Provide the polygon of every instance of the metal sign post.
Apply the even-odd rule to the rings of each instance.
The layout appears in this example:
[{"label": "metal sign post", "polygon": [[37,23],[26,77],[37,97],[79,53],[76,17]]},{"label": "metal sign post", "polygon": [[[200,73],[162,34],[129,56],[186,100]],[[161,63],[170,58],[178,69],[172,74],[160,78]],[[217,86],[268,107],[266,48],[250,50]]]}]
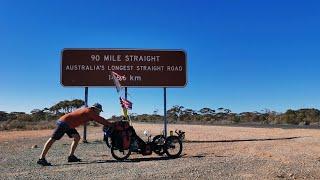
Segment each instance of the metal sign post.
[{"label": "metal sign post", "polygon": [[127,87],[125,87],[125,98],[127,101]]},{"label": "metal sign post", "polygon": [[[88,143],[86,133],[87,135],[87,123],[85,123],[84,126],[83,139],[83,143]],[[88,107],[88,87],[85,87],[85,107]]]},{"label": "metal sign post", "polygon": [[167,112],[166,107],[166,87],[164,87],[164,136],[167,137],[167,113],[166,110]]}]

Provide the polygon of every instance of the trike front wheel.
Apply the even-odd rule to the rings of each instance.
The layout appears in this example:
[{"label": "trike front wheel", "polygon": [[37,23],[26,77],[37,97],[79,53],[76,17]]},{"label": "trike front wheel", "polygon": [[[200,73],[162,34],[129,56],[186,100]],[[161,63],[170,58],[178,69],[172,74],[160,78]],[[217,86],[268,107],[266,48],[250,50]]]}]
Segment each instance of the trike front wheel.
[{"label": "trike front wheel", "polygon": [[181,155],[183,146],[182,147],[182,142],[178,136],[169,136],[166,140],[164,146],[164,150],[168,157],[172,158],[176,158],[180,156]]},{"label": "trike front wheel", "polygon": [[131,151],[130,149],[126,150],[121,150],[115,147],[111,147],[111,153],[113,157],[117,160],[121,161],[125,160],[131,155]]}]

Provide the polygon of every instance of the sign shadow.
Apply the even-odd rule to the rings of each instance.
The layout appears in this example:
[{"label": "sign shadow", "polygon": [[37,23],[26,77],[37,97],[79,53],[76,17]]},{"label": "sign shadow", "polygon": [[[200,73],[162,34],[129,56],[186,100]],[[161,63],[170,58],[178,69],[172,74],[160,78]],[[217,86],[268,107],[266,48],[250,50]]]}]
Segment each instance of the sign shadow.
[{"label": "sign shadow", "polygon": [[290,140],[300,138],[304,138],[300,136],[296,136],[294,137],[285,137],[275,138],[271,138],[255,139],[257,138],[251,139],[246,139],[230,140],[221,140],[205,141],[197,140],[191,141],[187,141],[189,140],[184,141],[184,143],[220,143],[237,142],[242,142],[259,141],[268,141],[285,140]]}]

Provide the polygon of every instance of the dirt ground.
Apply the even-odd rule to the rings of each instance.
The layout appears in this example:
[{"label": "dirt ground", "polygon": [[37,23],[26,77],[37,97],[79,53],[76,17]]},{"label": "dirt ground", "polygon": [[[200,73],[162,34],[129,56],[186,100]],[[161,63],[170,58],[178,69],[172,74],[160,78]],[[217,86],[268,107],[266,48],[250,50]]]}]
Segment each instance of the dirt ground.
[{"label": "dirt ground", "polygon": [[[82,158],[84,162],[70,163],[66,161],[71,141],[66,135],[62,140],[55,143],[47,156],[47,160],[54,165],[50,167],[40,167],[36,162],[44,144],[51,134],[53,130],[19,131],[0,132],[0,179],[75,179],[201,179],[320,179],[320,129],[312,129],[273,127],[273,128],[217,126],[187,125],[169,125],[169,130],[181,129],[186,132],[186,140],[183,145],[182,157],[175,159],[170,159],[156,155],[144,156],[135,154],[131,155],[129,161],[119,162],[113,159],[109,150],[102,140],[102,127],[89,127],[88,132],[88,143],[80,143],[75,154]],[[154,135],[160,134],[163,124],[140,124],[133,124],[136,130],[144,139],[143,130],[147,129]],[[78,130],[82,136],[82,126]],[[34,149],[34,145],[39,146]]]}]

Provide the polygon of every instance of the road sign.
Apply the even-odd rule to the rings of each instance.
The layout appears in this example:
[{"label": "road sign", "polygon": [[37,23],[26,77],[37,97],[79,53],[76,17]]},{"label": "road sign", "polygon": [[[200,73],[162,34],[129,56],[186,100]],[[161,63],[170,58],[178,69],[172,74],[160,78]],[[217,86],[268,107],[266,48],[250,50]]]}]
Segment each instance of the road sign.
[{"label": "road sign", "polygon": [[127,87],[183,87],[187,84],[186,57],[185,52],[180,50],[159,50],[137,49],[64,49],[61,54],[62,58],[61,63],[61,84],[64,86],[114,86],[113,80],[112,71],[118,74],[118,78],[122,86]]}]

